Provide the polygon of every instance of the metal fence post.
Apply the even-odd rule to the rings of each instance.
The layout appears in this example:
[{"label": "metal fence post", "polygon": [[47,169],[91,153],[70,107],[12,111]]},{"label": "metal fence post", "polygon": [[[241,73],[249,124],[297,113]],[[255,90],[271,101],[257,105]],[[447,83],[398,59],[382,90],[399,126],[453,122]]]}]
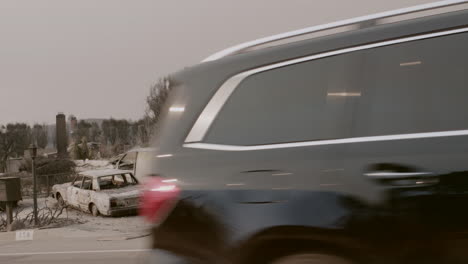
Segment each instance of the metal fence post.
[{"label": "metal fence post", "polygon": [[32,156],[32,166],[33,184],[33,206],[34,224],[36,226],[38,226],[39,222],[38,221],[38,217],[37,198],[37,176],[35,170],[35,156]]},{"label": "metal fence post", "polygon": [[47,191],[47,198],[50,194],[50,190],[49,177],[51,175],[46,175],[46,183],[47,187],[46,185]]}]

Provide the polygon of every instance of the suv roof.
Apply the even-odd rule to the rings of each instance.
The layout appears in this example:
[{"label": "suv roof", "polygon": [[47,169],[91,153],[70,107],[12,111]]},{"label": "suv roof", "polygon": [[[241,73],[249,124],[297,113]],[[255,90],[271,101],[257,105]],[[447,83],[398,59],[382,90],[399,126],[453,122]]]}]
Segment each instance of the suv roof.
[{"label": "suv roof", "polygon": [[[290,42],[298,41],[295,38],[306,35],[319,32],[328,31],[339,28],[351,26],[356,26],[352,29],[361,29],[366,27],[385,23],[383,19],[401,16],[411,14],[420,13],[418,18],[430,15],[426,13],[422,14],[422,12],[437,9],[439,9],[441,14],[447,12],[444,8],[460,5],[467,4],[468,0],[446,0],[436,2],[382,12],[373,14],[339,21],[305,28],[266,37],[243,43],[223,50],[211,55],[201,62],[213,61],[228,56],[249,51],[253,48],[260,47],[267,45],[270,47],[275,45],[271,43],[287,40]],[[278,44],[285,44],[284,41]],[[400,19],[401,21],[406,19]],[[413,16],[412,18],[417,18]]]}]

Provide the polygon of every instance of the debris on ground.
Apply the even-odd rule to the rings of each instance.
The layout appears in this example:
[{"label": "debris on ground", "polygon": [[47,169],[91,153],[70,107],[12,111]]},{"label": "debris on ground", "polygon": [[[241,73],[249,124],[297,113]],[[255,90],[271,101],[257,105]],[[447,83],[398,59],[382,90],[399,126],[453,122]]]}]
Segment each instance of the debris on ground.
[{"label": "debris on ground", "polygon": [[74,161],[76,165],[75,170],[77,172],[100,169],[111,169],[115,167],[108,161],[106,160],[84,160],[86,161],[80,160],[76,160]]},{"label": "debris on ground", "polygon": [[[65,208],[61,214],[56,213],[52,221],[48,225],[43,225],[38,229],[49,229],[58,237],[63,236],[72,237],[76,236],[85,237],[123,237],[127,238],[142,237],[147,236],[150,225],[138,216],[116,217],[95,217],[90,214],[69,208]],[[24,219],[27,218],[29,223],[31,216],[27,217],[33,210],[33,199],[26,199],[19,202],[18,206],[15,210],[14,216]],[[41,214],[44,219],[50,219],[50,214],[45,212],[54,211],[59,208],[55,199],[48,197],[48,198],[38,198],[38,207],[42,209],[43,214]],[[2,216],[4,221],[4,231],[6,231],[6,215],[0,212],[0,229],[2,229]],[[29,228],[33,228],[27,225],[23,226],[19,223],[18,229]]]}]

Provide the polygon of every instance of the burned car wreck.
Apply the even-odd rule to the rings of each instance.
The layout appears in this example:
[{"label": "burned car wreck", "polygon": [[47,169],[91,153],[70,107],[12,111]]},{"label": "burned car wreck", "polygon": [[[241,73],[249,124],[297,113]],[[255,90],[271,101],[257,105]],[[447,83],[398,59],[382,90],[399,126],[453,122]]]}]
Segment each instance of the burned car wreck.
[{"label": "burned car wreck", "polygon": [[77,175],[73,182],[55,185],[52,188],[52,197],[56,199],[59,204],[70,206],[83,211],[88,212],[96,216],[102,215],[111,216],[136,214],[138,209],[140,189],[137,180],[131,171],[112,169],[106,170],[95,170],[82,172]]}]

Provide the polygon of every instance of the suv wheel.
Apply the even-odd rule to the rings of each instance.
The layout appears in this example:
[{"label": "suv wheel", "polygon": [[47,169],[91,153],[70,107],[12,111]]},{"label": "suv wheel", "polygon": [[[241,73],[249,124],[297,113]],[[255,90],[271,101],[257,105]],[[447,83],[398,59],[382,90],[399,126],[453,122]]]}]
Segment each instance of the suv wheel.
[{"label": "suv wheel", "polygon": [[352,264],[352,262],[341,257],[332,255],[317,253],[306,253],[304,254],[298,254],[286,256],[280,258],[270,263],[272,264]]}]

